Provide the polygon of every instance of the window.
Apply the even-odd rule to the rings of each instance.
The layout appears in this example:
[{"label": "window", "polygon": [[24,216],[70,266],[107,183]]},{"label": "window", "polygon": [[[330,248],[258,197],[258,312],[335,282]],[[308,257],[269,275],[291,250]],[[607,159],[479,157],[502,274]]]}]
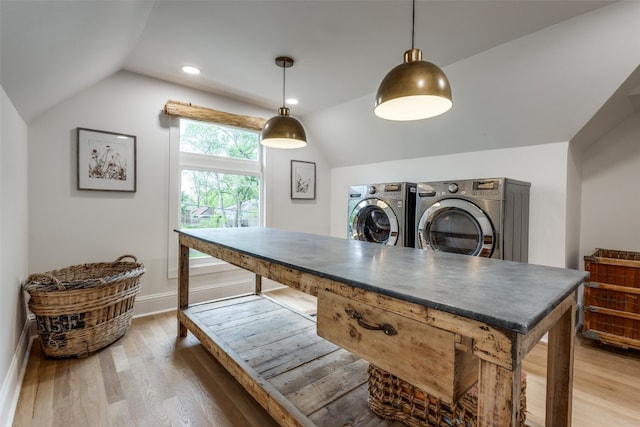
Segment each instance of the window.
[{"label": "window", "polygon": [[[175,227],[171,227],[171,234],[175,228],[211,228],[260,226],[262,222],[263,210],[261,201],[262,187],[261,149],[258,131],[181,118],[175,118],[172,128],[172,152],[170,208],[170,214]],[[202,253],[191,250],[192,267],[206,266],[210,267],[200,272],[205,273],[223,270],[231,267]],[[177,238],[174,236],[169,240],[176,243],[169,247],[170,260],[169,277],[175,277],[177,265]]]},{"label": "window", "polygon": [[181,209],[180,214],[180,228],[209,228],[255,226],[260,225],[260,195],[259,136],[256,132],[226,127],[203,122],[181,119],[180,124]]}]

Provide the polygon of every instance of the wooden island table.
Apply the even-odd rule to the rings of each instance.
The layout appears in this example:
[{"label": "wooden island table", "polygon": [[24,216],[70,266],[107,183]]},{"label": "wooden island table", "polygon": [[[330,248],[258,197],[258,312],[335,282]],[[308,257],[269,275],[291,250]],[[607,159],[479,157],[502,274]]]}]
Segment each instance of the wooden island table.
[{"label": "wooden island table", "polygon": [[[376,417],[367,407],[367,367],[369,362],[447,402],[454,402],[478,381],[478,426],[519,426],[521,362],[528,353],[548,331],[546,426],[569,427],[571,421],[574,321],[577,289],[587,276],[586,272],[445,253],[439,253],[267,228],[179,229],[179,286],[178,335],[183,338],[190,330],[207,349],[282,426],[392,425]],[[255,273],[255,294],[194,305],[189,304],[189,249],[192,248]],[[317,319],[288,309],[261,294],[262,276],[318,297]]]}]

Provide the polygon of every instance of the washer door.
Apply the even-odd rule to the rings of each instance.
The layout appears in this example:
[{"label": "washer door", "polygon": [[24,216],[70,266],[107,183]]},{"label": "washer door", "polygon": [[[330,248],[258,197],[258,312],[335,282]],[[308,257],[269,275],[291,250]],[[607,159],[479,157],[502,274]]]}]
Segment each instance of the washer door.
[{"label": "washer door", "polygon": [[369,198],[358,203],[351,212],[349,218],[349,238],[355,240],[359,240],[389,245],[395,245],[398,239],[398,220],[393,210],[387,203],[382,200],[374,198]]},{"label": "washer door", "polygon": [[424,212],[419,221],[418,228],[418,243],[420,248],[428,250],[447,252],[484,257],[491,257],[495,247],[495,233],[493,225],[485,212],[471,202],[461,199],[452,198],[442,200],[433,204]]}]

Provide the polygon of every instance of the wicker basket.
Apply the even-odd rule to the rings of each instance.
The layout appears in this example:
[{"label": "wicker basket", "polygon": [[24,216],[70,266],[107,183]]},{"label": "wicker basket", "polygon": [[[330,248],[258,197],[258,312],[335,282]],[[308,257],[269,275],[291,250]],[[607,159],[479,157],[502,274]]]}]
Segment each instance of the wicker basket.
[{"label": "wicker basket", "polygon": [[[87,356],[91,353],[110,344],[124,335],[130,326],[135,298],[140,289],[139,278],[145,271],[144,267],[133,255],[123,255],[113,262],[82,264],[44,273],[30,275],[23,287],[30,295],[29,308],[36,316],[37,328],[44,354],[51,357]],[[130,257],[133,261],[122,261]]]},{"label": "wicker basket", "polygon": [[[477,427],[477,389],[476,384],[451,407],[435,397],[375,366],[370,363],[368,371],[369,407],[374,413],[383,418],[398,421],[412,427]],[[526,416],[526,375],[522,371],[521,382],[520,409],[520,426],[524,427]]]}]

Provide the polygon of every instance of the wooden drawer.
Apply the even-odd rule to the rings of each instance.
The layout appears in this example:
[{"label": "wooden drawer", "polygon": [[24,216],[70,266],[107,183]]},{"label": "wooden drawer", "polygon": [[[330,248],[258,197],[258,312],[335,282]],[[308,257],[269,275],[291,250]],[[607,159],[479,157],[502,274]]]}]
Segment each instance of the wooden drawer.
[{"label": "wooden drawer", "polygon": [[[317,331],[318,335],[357,355],[413,385],[418,387],[448,403],[456,402],[478,379],[478,361],[472,354],[456,349],[456,338],[454,334],[376,307],[334,294],[321,288],[318,293],[318,308]],[[377,327],[383,325],[388,331],[367,329],[366,325]]]}]

